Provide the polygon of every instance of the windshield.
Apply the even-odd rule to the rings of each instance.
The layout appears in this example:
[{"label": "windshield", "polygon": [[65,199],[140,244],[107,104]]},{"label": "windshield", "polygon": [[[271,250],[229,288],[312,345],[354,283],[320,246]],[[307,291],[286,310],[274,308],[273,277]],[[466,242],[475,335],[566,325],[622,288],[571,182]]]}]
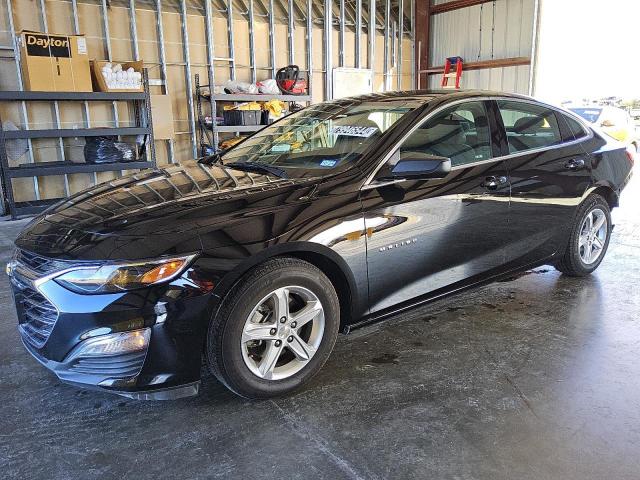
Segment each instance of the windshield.
[{"label": "windshield", "polygon": [[316,176],[343,170],[352,166],[366,149],[380,139],[382,135],[404,115],[416,107],[405,102],[359,102],[337,102],[319,104],[290,115],[272,126],[268,126],[229,151],[222,156],[223,164],[253,162],[279,168],[289,176]]},{"label": "windshield", "polygon": [[591,123],[596,123],[599,117],[602,112],[602,108],[570,108],[571,112],[572,111],[587,121]]}]

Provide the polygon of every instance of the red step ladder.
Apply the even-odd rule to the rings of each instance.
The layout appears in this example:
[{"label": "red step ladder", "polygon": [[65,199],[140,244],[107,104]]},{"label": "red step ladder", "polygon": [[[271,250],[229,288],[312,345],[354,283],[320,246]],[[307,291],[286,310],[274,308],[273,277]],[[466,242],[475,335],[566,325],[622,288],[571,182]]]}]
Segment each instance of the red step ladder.
[{"label": "red step ladder", "polygon": [[[445,66],[441,83],[441,88],[446,89],[460,89],[460,82],[463,70],[463,59],[458,56],[453,57],[449,57],[446,59]],[[455,85],[449,85],[447,81],[451,78],[455,78]],[[455,68],[455,72],[451,71]]]}]

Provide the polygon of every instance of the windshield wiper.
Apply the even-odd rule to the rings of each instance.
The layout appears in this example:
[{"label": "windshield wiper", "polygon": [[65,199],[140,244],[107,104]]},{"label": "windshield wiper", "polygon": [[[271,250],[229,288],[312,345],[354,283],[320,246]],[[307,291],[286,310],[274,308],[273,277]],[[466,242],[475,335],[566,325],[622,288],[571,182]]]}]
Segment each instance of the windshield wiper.
[{"label": "windshield wiper", "polygon": [[272,174],[280,178],[288,178],[288,176],[284,170],[275,166],[263,163],[257,162],[234,162],[223,165],[227,167],[238,170],[247,171],[251,171]]}]

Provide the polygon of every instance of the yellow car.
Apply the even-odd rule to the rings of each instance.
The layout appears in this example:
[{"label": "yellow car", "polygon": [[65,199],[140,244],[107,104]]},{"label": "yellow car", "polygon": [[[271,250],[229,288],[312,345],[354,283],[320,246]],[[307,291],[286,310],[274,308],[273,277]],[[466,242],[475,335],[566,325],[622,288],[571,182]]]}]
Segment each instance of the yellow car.
[{"label": "yellow car", "polygon": [[635,125],[630,116],[625,110],[610,106],[586,106],[582,107],[570,107],[569,109],[590,123],[600,128],[603,132],[616,139],[634,148],[636,152],[640,152],[640,141],[637,134]]}]

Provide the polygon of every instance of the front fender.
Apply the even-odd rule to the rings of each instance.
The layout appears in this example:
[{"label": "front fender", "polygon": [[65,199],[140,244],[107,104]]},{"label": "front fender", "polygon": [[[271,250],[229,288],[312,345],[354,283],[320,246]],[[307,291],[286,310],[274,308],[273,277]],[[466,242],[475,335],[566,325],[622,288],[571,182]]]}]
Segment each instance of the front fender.
[{"label": "front fender", "polygon": [[[196,264],[214,283],[213,293],[219,300],[223,299],[248,271],[271,258],[289,256],[306,260],[320,268],[333,282],[342,303],[348,305],[346,324],[351,323],[366,314],[367,287],[365,250],[361,250],[360,259],[346,257],[331,248],[321,244],[307,241],[298,241],[269,245],[265,243],[215,249],[207,252],[198,259]],[[365,266],[364,272],[361,265]]]},{"label": "front fender", "polygon": [[270,258],[281,256],[292,256],[306,260],[320,268],[333,282],[340,298],[342,308],[348,304],[348,320],[356,319],[367,313],[368,288],[366,254],[366,230],[358,191],[351,188],[352,180],[340,178],[320,184],[310,192],[302,192],[311,197],[300,201],[300,191],[270,203],[267,208],[246,213],[239,212],[235,215],[244,221],[237,224],[220,223],[220,227],[215,232],[209,230],[200,233],[204,252],[198,261],[209,273],[209,277],[214,284],[214,294],[222,299],[241,277],[252,268]]}]

